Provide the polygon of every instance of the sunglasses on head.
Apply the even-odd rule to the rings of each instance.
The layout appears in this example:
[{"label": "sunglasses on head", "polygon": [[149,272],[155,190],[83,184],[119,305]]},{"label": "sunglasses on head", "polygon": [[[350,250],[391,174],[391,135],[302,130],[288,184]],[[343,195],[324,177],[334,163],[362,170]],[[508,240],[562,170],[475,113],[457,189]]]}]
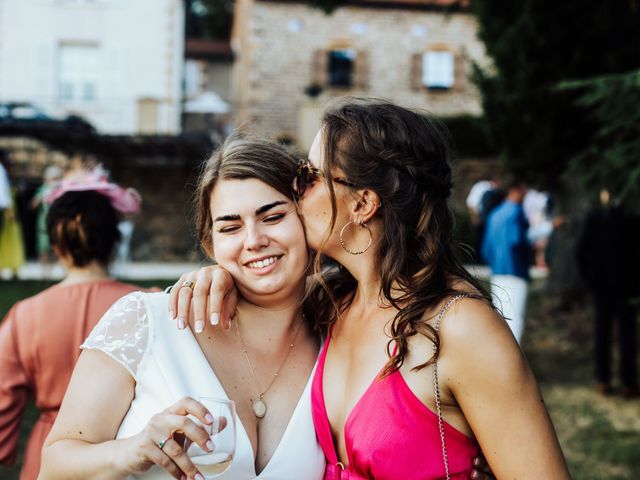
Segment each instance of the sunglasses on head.
[{"label": "sunglasses on head", "polygon": [[[292,182],[292,189],[295,196],[298,199],[302,198],[307,188],[311,186],[320,178],[325,178],[326,174],[316,167],[313,167],[309,161],[303,159],[298,162],[295,176]],[[355,188],[354,184],[344,179],[337,177],[332,177],[331,180],[340,184]]]}]

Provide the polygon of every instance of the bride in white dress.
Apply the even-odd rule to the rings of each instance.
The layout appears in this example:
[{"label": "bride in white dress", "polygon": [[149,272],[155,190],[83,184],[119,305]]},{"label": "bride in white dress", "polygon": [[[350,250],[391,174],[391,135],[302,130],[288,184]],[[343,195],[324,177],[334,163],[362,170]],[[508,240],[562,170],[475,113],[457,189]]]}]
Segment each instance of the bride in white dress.
[{"label": "bride in white dress", "polygon": [[181,448],[181,434],[208,450],[209,438],[202,427],[187,416],[192,415],[205,423],[212,423],[205,408],[194,399],[202,396],[232,399],[237,404],[237,444],[233,464],[219,479],[307,480],[320,479],[324,476],[325,460],[317,443],[311,416],[310,382],[320,342],[312,330],[313,308],[303,311],[305,281],[309,260],[302,226],[291,197],[290,182],[295,170],[295,160],[285,150],[269,142],[236,137],[229,140],[206,163],[198,185],[197,197],[198,235],[204,251],[233,275],[240,295],[236,314],[236,328],[225,330],[214,324],[218,318],[179,320],[180,331],[168,315],[168,294],[134,292],[115,303],[83,344],[83,348],[59,414],[43,451],[41,479],[62,479],[175,478],[204,479]]}]

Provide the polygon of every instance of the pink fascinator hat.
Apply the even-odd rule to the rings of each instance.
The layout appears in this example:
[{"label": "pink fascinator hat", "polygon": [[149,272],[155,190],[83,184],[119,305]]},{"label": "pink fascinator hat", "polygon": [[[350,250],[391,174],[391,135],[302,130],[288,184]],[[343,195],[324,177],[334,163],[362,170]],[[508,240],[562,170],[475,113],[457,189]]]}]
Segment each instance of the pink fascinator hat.
[{"label": "pink fascinator hat", "polygon": [[109,172],[100,164],[89,170],[81,170],[66,177],[53,189],[46,199],[47,203],[52,203],[63,195],[68,192],[94,191],[107,197],[115,210],[123,214],[128,215],[139,213],[141,202],[141,196],[137,191],[131,188],[124,188],[116,184],[109,181]]}]

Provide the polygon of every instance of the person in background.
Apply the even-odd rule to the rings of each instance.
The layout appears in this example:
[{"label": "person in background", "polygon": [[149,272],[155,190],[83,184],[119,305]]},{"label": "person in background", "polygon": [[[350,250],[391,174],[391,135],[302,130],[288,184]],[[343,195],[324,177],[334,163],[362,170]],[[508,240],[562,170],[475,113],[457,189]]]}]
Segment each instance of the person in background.
[{"label": "person in background", "polygon": [[473,185],[465,201],[470,217],[474,235],[474,261],[482,262],[480,254],[481,244],[484,234],[486,216],[482,207],[482,201],[484,196],[497,188],[497,182],[492,178],[487,180],[480,180]]},{"label": "person in background", "polygon": [[531,249],[527,236],[528,226],[522,203],[527,190],[526,186],[521,180],[513,179],[507,184],[507,195],[505,201],[494,209],[488,218],[482,248],[482,256],[491,269],[491,291],[494,305],[501,310],[503,315],[507,320],[516,339],[520,344],[525,325],[525,316],[528,292],[529,272]]},{"label": "person in background", "polygon": [[2,230],[5,212],[10,209],[12,204],[11,197],[11,191],[8,174],[5,168],[5,164],[7,157],[7,155],[4,150],[0,150],[0,233]]},{"label": "person in background", "polygon": [[552,217],[550,213],[552,205],[552,200],[549,192],[544,192],[533,189],[529,189],[524,197],[523,204],[525,215],[529,224],[529,228],[527,234],[528,239],[534,250],[534,262],[536,266],[546,270],[548,267],[545,256],[549,239],[555,229],[561,227],[565,222],[564,217],[560,216]]},{"label": "person in background", "polygon": [[50,165],[45,168],[43,176],[43,183],[36,191],[31,203],[31,208],[38,211],[36,223],[36,246],[38,254],[38,258],[41,263],[48,264],[51,260],[51,247],[46,222],[49,205],[45,200],[57,186],[62,178],[63,173],[61,168],[55,165]]},{"label": "person in background", "polygon": [[29,397],[33,396],[41,414],[29,437],[24,458],[20,480],[37,479],[40,466],[41,449],[55,419],[80,351],[79,347],[99,319],[116,300],[139,288],[110,278],[107,267],[120,237],[117,225],[121,214],[133,214],[139,210],[140,201],[137,195],[105,180],[99,180],[89,172],[83,179],[77,178],[72,182],[64,182],[51,192],[45,201],[51,201],[46,220],[47,231],[54,251],[67,270],[64,280],[36,295],[14,304],[0,326],[0,465],[10,465],[15,462],[22,416]]},{"label": "person in background", "polygon": [[0,150],[0,273],[5,278],[10,278],[17,275],[18,270],[25,261],[25,252],[22,231],[16,211],[14,196],[11,183],[10,157],[4,152]]},{"label": "person in background", "polygon": [[638,396],[636,321],[637,305],[632,301],[640,295],[640,284],[638,272],[640,268],[640,227],[638,218],[629,214],[621,203],[611,199],[610,191],[603,189],[600,193],[600,207],[589,212],[584,222],[576,247],[577,264],[580,272],[593,296],[594,306],[594,346],[595,374],[598,391],[603,394],[612,393],[611,376],[611,347],[614,324],[617,328],[618,349],[620,366],[619,370],[623,397],[630,398]]}]

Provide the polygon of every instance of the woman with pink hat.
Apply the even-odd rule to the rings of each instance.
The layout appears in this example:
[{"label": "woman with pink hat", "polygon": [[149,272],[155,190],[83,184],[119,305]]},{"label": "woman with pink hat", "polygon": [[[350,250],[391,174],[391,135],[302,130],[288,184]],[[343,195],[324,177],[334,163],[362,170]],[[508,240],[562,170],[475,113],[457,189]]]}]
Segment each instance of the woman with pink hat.
[{"label": "woman with pink hat", "polygon": [[17,457],[20,425],[29,396],[33,396],[41,414],[30,435],[24,456],[20,479],[36,479],[39,472],[42,446],[54,422],[73,369],[80,352],[79,346],[100,318],[115,301],[138,287],[119,282],[110,277],[107,268],[120,237],[118,223],[121,216],[137,213],[140,208],[140,197],[137,192],[122,187],[109,181],[105,170],[99,167],[62,181],[44,198],[49,206],[46,221],[46,230],[54,252],[67,269],[67,274],[63,281],[34,296],[16,303],[0,325],[0,465],[11,465]]}]

